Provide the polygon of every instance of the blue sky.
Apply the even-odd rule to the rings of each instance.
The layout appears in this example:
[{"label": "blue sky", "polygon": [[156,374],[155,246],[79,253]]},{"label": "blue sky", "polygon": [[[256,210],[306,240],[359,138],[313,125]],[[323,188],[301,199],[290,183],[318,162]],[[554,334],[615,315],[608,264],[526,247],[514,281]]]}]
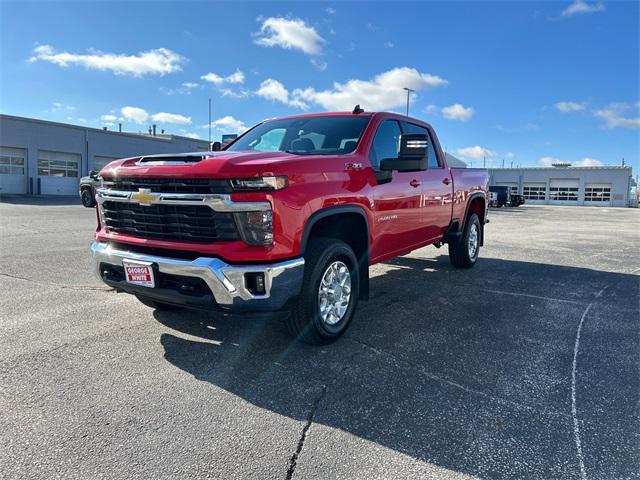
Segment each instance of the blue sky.
[{"label": "blue sky", "polygon": [[1,59],[0,110],[4,113],[114,129],[120,121],[128,131],[146,130],[153,122],[170,133],[208,138],[208,97],[213,98],[214,139],[270,117],[306,112],[352,108],[358,102],[367,110],[404,111],[405,85],[416,90],[411,103],[411,115],[432,123],[446,149],[480,167],[485,156],[489,165],[544,165],[558,160],[581,164],[619,164],[623,157],[638,172],[640,122],[639,73],[639,2],[568,2],[288,2],[148,2],[126,3],[104,2],[1,2]]}]

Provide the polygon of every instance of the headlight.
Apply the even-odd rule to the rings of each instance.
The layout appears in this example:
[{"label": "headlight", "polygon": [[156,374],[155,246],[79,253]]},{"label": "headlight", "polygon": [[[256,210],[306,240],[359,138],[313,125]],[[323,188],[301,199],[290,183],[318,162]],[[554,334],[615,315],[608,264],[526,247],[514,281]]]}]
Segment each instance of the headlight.
[{"label": "headlight", "polygon": [[272,210],[262,211],[238,212],[234,213],[237,225],[240,231],[241,237],[247,244],[255,246],[267,246],[273,244],[273,233]]},{"label": "headlight", "polygon": [[288,185],[287,176],[269,176],[267,177],[260,177],[240,179],[231,179],[232,188],[237,191],[266,190],[279,190],[284,188]]}]

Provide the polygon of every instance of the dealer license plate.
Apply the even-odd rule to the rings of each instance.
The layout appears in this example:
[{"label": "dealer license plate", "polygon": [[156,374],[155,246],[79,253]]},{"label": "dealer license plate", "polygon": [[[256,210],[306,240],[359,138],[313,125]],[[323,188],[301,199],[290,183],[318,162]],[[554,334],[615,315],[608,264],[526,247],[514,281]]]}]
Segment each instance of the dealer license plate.
[{"label": "dealer license plate", "polygon": [[131,284],[152,288],[155,288],[154,274],[151,262],[143,262],[128,260],[123,260],[122,264],[124,268],[126,281]]}]

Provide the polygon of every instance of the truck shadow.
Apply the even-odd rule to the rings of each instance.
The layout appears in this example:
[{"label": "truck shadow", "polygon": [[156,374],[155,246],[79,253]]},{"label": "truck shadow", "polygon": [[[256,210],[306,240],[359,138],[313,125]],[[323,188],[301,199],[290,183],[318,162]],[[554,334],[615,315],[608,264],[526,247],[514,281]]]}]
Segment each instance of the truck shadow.
[{"label": "truck shadow", "polygon": [[[579,477],[571,412],[571,368],[577,327],[590,303],[589,316],[582,333],[581,367],[577,385],[583,436],[583,451],[593,478],[632,476],[639,455],[633,446],[639,432],[636,410],[640,389],[637,373],[639,276],[580,268],[483,258],[473,270],[454,270],[443,255],[432,258],[402,257],[372,269],[372,299],[362,305],[345,337],[330,346],[312,347],[290,340],[280,319],[208,316],[195,312],[155,312],[156,320],[177,332],[161,334],[166,360],[200,380],[225,390],[269,412],[306,423],[313,404],[319,402],[311,427],[325,429],[333,444],[316,445],[312,435],[305,444],[297,468],[303,468],[306,451],[316,452],[316,459],[341,455],[350,441],[349,454],[366,469],[367,455],[358,453],[362,446],[351,435],[409,456],[436,467],[474,476],[524,478],[575,478]],[[184,333],[199,340],[183,338]]]}]

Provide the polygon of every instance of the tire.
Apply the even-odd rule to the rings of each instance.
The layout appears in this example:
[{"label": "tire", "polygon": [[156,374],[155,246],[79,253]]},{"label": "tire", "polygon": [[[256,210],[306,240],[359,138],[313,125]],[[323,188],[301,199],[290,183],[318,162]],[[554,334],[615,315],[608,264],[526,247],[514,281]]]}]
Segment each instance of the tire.
[{"label": "tire", "polygon": [[[480,247],[481,226],[477,214],[474,213],[468,216],[462,235],[457,241],[449,243],[449,257],[452,265],[458,268],[470,268],[474,266],[478,258]],[[470,248],[472,243],[475,243],[475,249]]]},{"label": "tire", "polygon": [[[305,255],[305,264],[303,282],[300,294],[293,305],[287,322],[287,326],[291,334],[302,342],[317,345],[329,344],[341,336],[350,324],[354,316],[359,296],[360,279],[357,258],[350,246],[340,240],[328,238],[318,238],[311,242]],[[348,299],[344,299],[345,290],[338,291],[343,303],[336,302],[331,296],[336,290],[331,288],[335,281],[347,274],[351,285]],[[321,312],[321,302],[326,308]],[[344,278],[341,284],[348,285]],[[321,292],[321,283],[325,286]],[[335,308],[328,308],[333,304]]]},{"label": "tire", "polygon": [[90,208],[95,206],[94,199],[92,195],[91,189],[87,188],[83,188],[81,192],[81,199],[82,203],[85,207]]},{"label": "tire", "polygon": [[173,305],[155,301],[144,297],[136,296],[136,297],[140,302],[149,307],[153,308],[157,310],[169,311],[176,310],[180,309],[181,307]]}]

